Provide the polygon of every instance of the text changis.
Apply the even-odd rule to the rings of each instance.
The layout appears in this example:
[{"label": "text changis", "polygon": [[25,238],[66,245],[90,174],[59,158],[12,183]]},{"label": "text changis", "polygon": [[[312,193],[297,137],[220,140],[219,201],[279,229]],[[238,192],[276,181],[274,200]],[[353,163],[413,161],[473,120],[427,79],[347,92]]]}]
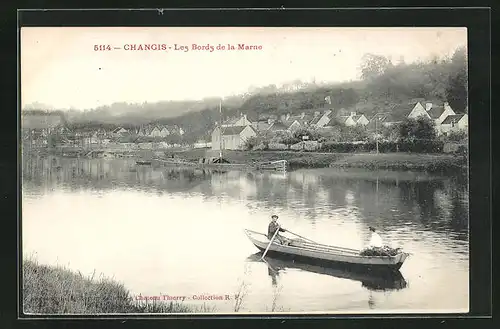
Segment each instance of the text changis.
[{"label": "text changis", "polygon": [[124,46],[124,50],[141,51],[151,51],[149,50],[156,51],[166,51],[168,48],[167,44],[125,44]]}]

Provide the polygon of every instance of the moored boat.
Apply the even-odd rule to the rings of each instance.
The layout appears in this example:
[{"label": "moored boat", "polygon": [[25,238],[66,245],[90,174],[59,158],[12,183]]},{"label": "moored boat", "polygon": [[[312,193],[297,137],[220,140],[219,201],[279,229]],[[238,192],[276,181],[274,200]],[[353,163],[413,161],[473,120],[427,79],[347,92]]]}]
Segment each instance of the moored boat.
[{"label": "moored boat", "polygon": [[407,253],[401,252],[394,256],[364,256],[360,255],[361,250],[339,247],[316,243],[309,242],[304,240],[293,240],[290,245],[283,245],[275,241],[269,246],[270,241],[265,234],[258,232],[246,229],[245,233],[253,244],[261,251],[265,251],[267,247],[269,247],[267,254],[279,257],[289,258],[317,265],[341,265],[357,269],[372,271],[386,270],[395,271],[400,269],[408,255]]},{"label": "moored boat", "polygon": [[272,161],[260,163],[256,163],[255,168],[258,170],[269,170],[282,171],[286,171],[288,166],[288,162],[285,160],[280,160],[276,161]]}]

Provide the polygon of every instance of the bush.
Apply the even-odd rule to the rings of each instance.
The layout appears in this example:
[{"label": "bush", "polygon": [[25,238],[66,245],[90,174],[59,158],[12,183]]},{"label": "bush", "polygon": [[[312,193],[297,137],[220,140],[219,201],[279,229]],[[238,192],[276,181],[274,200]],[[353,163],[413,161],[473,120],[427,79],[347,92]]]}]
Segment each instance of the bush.
[{"label": "bush", "polygon": [[[444,141],[430,141],[408,140],[403,140],[396,142],[386,141],[378,142],[378,149],[380,153],[399,152],[428,153],[439,153],[443,152]],[[377,144],[374,140],[369,142],[363,142],[359,143],[349,142],[326,142],[322,144],[320,151],[325,152],[337,152],[341,153],[362,152],[375,152],[377,148]]]},{"label": "bush", "polygon": [[244,144],[244,148],[247,150],[252,150],[252,149],[260,144],[261,144],[260,139],[257,137],[253,136],[245,140]]},{"label": "bush", "polygon": [[467,141],[468,137],[467,132],[465,131],[452,131],[448,133],[444,138],[445,141],[456,142],[463,142]]}]

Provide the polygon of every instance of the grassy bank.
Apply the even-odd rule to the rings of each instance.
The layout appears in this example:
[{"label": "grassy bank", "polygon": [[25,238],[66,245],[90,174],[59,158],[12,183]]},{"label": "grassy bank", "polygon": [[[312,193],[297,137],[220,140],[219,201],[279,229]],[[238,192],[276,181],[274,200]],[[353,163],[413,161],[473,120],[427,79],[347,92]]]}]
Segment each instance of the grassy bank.
[{"label": "grassy bank", "polygon": [[[287,160],[292,169],[305,168],[324,168],[328,167],[347,168],[387,169],[394,170],[419,170],[433,172],[437,171],[463,169],[467,169],[467,157],[448,154],[402,153],[338,153],[303,152],[291,151],[224,151],[224,157],[231,162],[236,163],[261,162],[280,160]],[[182,158],[195,161],[200,158],[205,156],[205,150],[189,150],[187,151],[171,152]]]},{"label": "grassy bank", "polygon": [[23,297],[24,313],[41,314],[79,314],[124,313],[178,313],[207,312],[214,311],[206,307],[201,307],[171,302],[165,303],[161,302],[151,303],[138,302],[134,300],[130,293],[122,284],[108,278],[98,278],[84,276],[80,273],[75,273],[65,268],[41,265],[33,260],[24,260],[23,265]]},{"label": "grassy bank", "polygon": [[[245,163],[250,164],[262,162],[281,160],[287,160],[291,169],[310,168],[326,168],[330,167],[343,168],[357,168],[376,169],[399,170],[416,170],[432,172],[436,172],[454,170],[466,170],[468,165],[466,156],[461,155],[445,154],[408,153],[401,152],[387,153],[344,153],[289,151],[291,150],[278,151],[245,151],[225,150],[222,156],[232,163]],[[190,161],[197,162],[201,158],[213,156],[218,156],[218,152],[205,149],[190,149],[186,150],[165,150],[165,157],[175,156]],[[142,158],[140,151],[128,151],[128,155],[138,159]]]},{"label": "grassy bank", "polygon": [[378,154],[364,153],[356,154],[347,155],[331,163],[329,167],[342,168],[356,168],[379,169],[402,170],[419,170],[433,172],[452,170],[459,170],[467,168],[467,158],[463,156],[459,156],[443,154],[421,154],[399,153],[382,153]]}]

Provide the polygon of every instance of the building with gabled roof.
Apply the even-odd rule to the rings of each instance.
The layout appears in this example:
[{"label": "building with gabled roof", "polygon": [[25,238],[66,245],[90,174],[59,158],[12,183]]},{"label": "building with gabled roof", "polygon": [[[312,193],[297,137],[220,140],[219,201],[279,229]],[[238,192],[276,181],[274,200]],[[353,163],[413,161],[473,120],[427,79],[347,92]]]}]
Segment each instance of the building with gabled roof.
[{"label": "building with gabled roof", "polygon": [[468,114],[462,114],[464,113],[461,114],[449,115],[443,121],[440,126],[441,133],[445,134],[445,135],[451,132],[465,131],[466,133],[468,130]]},{"label": "building with gabled roof", "polygon": [[233,150],[239,150],[244,149],[245,143],[249,138],[257,136],[255,129],[248,125],[246,126],[218,127],[216,127],[212,133],[212,150],[218,150],[222,149]]}]

